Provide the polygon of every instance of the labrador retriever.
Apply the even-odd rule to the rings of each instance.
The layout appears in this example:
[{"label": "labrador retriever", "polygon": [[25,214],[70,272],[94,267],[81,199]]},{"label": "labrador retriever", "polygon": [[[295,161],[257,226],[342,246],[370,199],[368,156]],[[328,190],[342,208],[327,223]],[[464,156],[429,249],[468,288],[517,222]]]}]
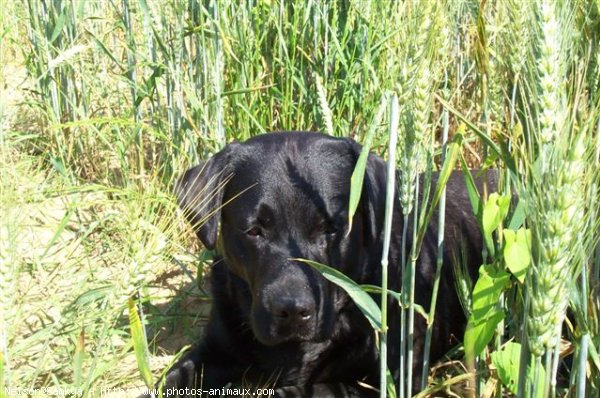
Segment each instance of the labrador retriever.
[{"label": "labrador retriever", "polygon": [[[204,246],[219,253],[212,267],[211,285],[213,304],[203,340],[168,371],[165,388],[195,387],[207,391],[228,385],[274,386],[277,396],[347,397],[376,395],[379,371],[376,335],[368,322],[345,292],[327,280],[310,266],[294,259],[308,259],[334,267],[360,284],[380,285],[381,279],[382,234],[385,202],[386,164],[379,156],[369,154],[359,207],[349,231],[348,210],[351,177],[362,147],[350,138],[335,138],[317,133],[299,132],[282,132],[257,136],[242,143],[231,143],[204,163],[188,170],[176,185],[176,196],[183,211]],[[460,173],[454,173],[447,184],[445,263],[439,293],[431,354],[432,361],[439,359],[464,334],[465,318],[454,286],[451,260],[458,250],[469,254],[468,261],[473,278],[481,261],[481,238]],[[416,279],[416,301],[428,310],[435,268],[438,226],[432,221],[418,260]],[[400,291],[402,277],[400,263],[403,220],[397,199],[393,215],[392,243],[389,256],[390,289]],[[399,306],[389,303],[389,367],[397,381],[399,358]],[[414,383],[418,386],[426,323],[417,315],[414,336]]]}]

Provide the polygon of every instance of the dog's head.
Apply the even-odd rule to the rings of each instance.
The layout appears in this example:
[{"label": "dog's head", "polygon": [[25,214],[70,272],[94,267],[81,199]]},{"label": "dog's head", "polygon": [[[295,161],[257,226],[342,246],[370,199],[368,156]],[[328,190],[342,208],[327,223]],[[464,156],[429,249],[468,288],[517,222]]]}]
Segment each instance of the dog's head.
[{"label": "dog's head", "polygon": [[264,344],[271,345],[286,341],[320,341],[329,338],[339,313],[348,303],[347,296],[308,265],[293,259],[301,258],[316,261],[338,269],[358,282],[370,282],[379,271],[378,262],[381,246],[379,233],[382,229],[386,171],[384,162],[376,156],[369,156],[360,204],[350,232],[348,232],[348,208],[351,176],[362,148],[351,139],[339,139],[315,133],[294,132],[261,135],[242,143],[230,144],[206,162],[187,171],[175,187],[179,203],[203,244],[210,249],[216,247],[232,273],[246,282],[251,296],[247,316],[255,337]]}]

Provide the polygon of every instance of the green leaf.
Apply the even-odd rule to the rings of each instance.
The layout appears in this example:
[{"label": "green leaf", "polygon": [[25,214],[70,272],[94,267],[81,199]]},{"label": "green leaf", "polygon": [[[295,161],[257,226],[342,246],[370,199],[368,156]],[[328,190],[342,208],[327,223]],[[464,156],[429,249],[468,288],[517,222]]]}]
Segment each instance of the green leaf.
[{"label": "green leaf", "polygon": [[386,106],[387,102],[385,94],[383,94],[379,107],[372,126],[368,131],[360,154],[352,174],[351,179],[348,220],[348,234],[350,233],[352,226],[352,222],[362,195],[362,190],[369,154],[375,133],[381,122]]},{"label": "green leaf", "polygon": [[510,208],[511,199],[509,195],[503,194],[498,197],[497,201],[500,211],[500,216],[503,221],[507,216]]},{"label": "green leaf", "polygon": [[599,372],[600,370],[600,356],[594,344],[589,344],[589,357],[591,358],[592,362],[596,367]]},{"label": "green leaf", "polygon": [[482,319],[474,320],[472,315],[469,319],[465,333],[464,340],[465,355],[469,358],[474,358],[481,354],[493,337],[497,324],[502,320],[504,316],[502,312],[498,310],[489,313]]},{"label": "green leaf", "polygon": [[497,370],[498,376],[503,385],[513,394],[517,394],[519,371],[521,344],[513,342],[507,342],[501,351],[496,351],[491,354],[491,359],[494,366]]},{"label": "green leaf", "polygon": [[152,388],[154,384],[152,374],[149,366],[147,342],[144,335],[143,326],[139,317],[134,300],[130,297],[128,301],[129,319],[129,323],[131,331],[132,342],[139,371],[147,387]]},{"label": "green leaf", "polygon": [[57,241],[66,227],[71,218],[75,211],[75,206],[68,208],[66,213],[63,217],[54,234],[47,245],[41,257],[45,257],[49,251],[54,245]]},{"label": "green leaf", "polygon": [[504,229],[504,244],[503,255],[506,266],[514,276],[518,279],[520,283],[524,283],[527,270],[531,262],[531,231],[527,229],[521,228],[519,230],[515,231],[508,229]]},{"label": "green leaf", "polygon": [[362,188],[370,149],[371,137],[368,137],[364,145],[351,177],[348,221],[349,225],[348,234],[351,230],[352,226],[352,221],[358,207],[362,193]]},{"label": "green leaf", "polygon": [[516,230],[522,226],[524,222],[526,214],[526,210],[525,201],[519,200],[517,203],[511,218],[508,224],[508,228]]},{"label": "green leaf", "polygon": [[473,292],[473,313],[476,315],[483,314],[498,304],[498,301],[503,290],[507,286],[509,279],[509,274],[505,271],[496,269],[493,265],[483,265],[479,271],[479,277],[475,285]]},{"label": "green leaf", "polygon": [[112,285],[106,284],[108,285],[101,286],[87,290],[75,299],[74,302],[67,307],[69,310],[71,306],[76,306],[83,307],[88,305],[91,303],[99,301],[105,298],[114,288]]},{"label": "green leaf", "polygon": [[489,253],[493,256],[495,252],[495,248],[493,242],[492,234],[500,225],[508,213],[510,202],[510,196],[506,195],[500,195],[495,192],[490,195],[484,205],[482,215],[482,224],[484,240]]},{"label": "green leaf", "polygon": [[473,309],[468,321],[464,342],[465,352],[468,357],[473,358],[479,355],[493,336],[496,326],[503,318],[503,312],[499,310],[498,304],[501,294],[509,281],[510,274],[502,270],[498,270],[492,265],[483,265],[479,271],[479,277],[475,285],[473,292]]},{"label": "green leaf", "polygon": [[86,30],[86,34],[90,35],[93,39],[97,46],[101,49],[103,53],[111,59],[114,64],[122,70],[124,69],[119,60],[116,59],[112,53],[112,51],[108,49],[100,39],[95,35],[93,31],[90,31]]},{"label": "green leaf", "polygon": [[56,20],[56,22],[53,31],[49,40],[50,43],[53,43],[57,37],[58,37],[62,30],[65,24],[66,16],[64,12],[62,12]]},{"label": "green leaf", "polygon": [[[507,342],[501,350],[491,353],[491,359],[494,366],[497,370],[498,376],[503,385],[513,394],[518,394],[519,369],[521,349],[521,344],[514,342]],[[545,370],[542,365],[538,384],[536,388],[537,394],[531,394],[536,398],[543,398],[544,388]],[[527,375],[528,382],[532,385],[534,376],[532,371],[534,368],[534,359],[531,358],[530,370]]]},{"label": "green leaf", "polygon": [[87,2],[87,0],[79,0],[78,2],[76,14],[79,19],[81,19],[85,18],[85,6]]},{"label": "green leaf", "polygon": [[307,264],[319,271],[324,277],[344,290],[348,294],[370,323],[375,330],[380,331],[381,329],[381,313],[380,309],[371,296],[361,289],[360,285],[357,284],[351,279],[338,270],[311,260],[295,258],[294,260],[302,262]]},{"label": "green leaf", "polygon": [[82,387],[83,375],[82,369],[83,365],[83,361],[85,352],[84,350],[85,346],[85,333],[83,329],[79,335],[76,343],[75,350],[73,358],[74,378],[74,385],[79,388]]},{"label": "green leaf", "polygon": [[[368,285],[362,284],[364,285],[359,285],[361,289],[362,290],[367,293],[377,294],[381,294],[382,290],[383,289],[379,286],[373,285]],[[388,289],[387,291],[388,295],[389,295],[397,301],[400,306],[402,306],[403,305],[402,300],[402,294],[398,292]]]},{"label": "green leaf", "polygon": [[471,205],[474,214],[479,218],[481,217],[482,201],[472,174],[470,171],[465,159],[461,154],[461,162],[465,184],[467,192]]},{"label": "green leaf", "polygon": [[397,398],[397,395],[395,386],[395,382],[392,374],[389,369],[388,367],[386,370],[386,379],[387,397],[392,398]]},{"label": "green leaf", "polygon": [[63,164],[61,159],[58,157],[53,157],[49,160],[54,169],[60,173],[63,177],[68,177],[66,170]]},{"label": "green leaf", "polygon": [[443,190],[453,170],[460,153],[463,138],[461,134],[457,133],[454,137],[452,142],[448,146],[447,154],[443,165],[439,173],[437,183],[433,197],[427,209],[426,216],[420,220],[420,225],[418,233],[416,248],[420,248],[423,240],[428,229],[428,226],[438,202],[443,192]]}]

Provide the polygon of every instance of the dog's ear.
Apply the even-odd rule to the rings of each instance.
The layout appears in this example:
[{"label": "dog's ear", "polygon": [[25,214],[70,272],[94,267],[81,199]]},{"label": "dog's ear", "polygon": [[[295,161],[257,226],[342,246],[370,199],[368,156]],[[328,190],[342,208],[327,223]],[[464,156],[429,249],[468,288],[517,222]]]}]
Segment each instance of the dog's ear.
[{"label": "dog's ear", "polygon": [[214,249],[216,242],[226,182],[233,176],[233,167],[231,163],[231,155],[234,148],[239,144],[230,144],[223,150],[219,152],[206,161],[186,171],[182,177],[176,182],[174,190],[177,201],[183,211],[186,218],[191,224],[198,237],[207,249]]},{"label": "dog's ear", "polygon": [[[364,178],[360,204],[363,217],[363,223],[365,230],[365,237],[369,246],[373,245],[380,246],[384,222],[386,189],[387,169],[385,161],[378,156],[373,154],[369,154]],[[357,161],[363,147],[357,143],[352,139],[348,139],[355,154]]]}]

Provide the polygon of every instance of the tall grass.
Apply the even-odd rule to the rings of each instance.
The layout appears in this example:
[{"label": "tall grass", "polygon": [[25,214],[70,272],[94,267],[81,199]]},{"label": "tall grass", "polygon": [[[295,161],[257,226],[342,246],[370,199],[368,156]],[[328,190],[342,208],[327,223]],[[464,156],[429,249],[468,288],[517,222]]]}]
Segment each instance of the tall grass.
[{"label": "tall grass", "polygon": [[[197,265],[185,248],[193,243],[170,198],[173,176],[231,142],[274,130],[318,130],[363,141],[372,132],[372,149],[385,156],[387,140],[378,121],[383,93],[398,92],[400,120],[398,153],[399,191],[406,226],[423,218],[414,198],[430,188],[417,186],[417,175],[440,167],[442,132],[451,140],[462,122],[466,127],[462,152],[465,167],[492,166],[506,171],[505,193],[517,192],[524,214],[514,206],[494,231],[492,247],[483,254],[498,273],[513,271],[503,258],[506,247],[503,230],[530,229],[532,262],[524,281],[512,275],[494,306],[503,321],[493,325],[494,343],[483,347],[480,358],[494,358],[494,367],[480,360],[477,376],[481,392],[490,384],[497,397],[504,393],[597,396],[600,392],[598,288],[600,274],[598,240],[598,137],[600,133],[600,5],[594,0],[503,2],[454,1],[441,5],[432,2],[326,1],[288,2],[271,0],[223,1],[186,0],[58,1],[28,0],[22,3],[2,1],[2,92],[0,141],[2,186],[0,274],[0,386],[74,386],[89,394],[99,387],[132,385],[135,366],[125,314],[129,297],[140,297],[151,340],[172,319],[186,319],[174,304],[187,301],[185,294],[160,300],[171,270],[184,275]],[[444,388],[465,396],[473,391],[458,368],[427,363],[433,366],[424,395]],[[411,395],[411,333],[416,307],[410,303],[403,311],[403,327],[400,396]],[[523,348],[521,390],[509,382],[518,372],[497,362],[515,352],[512,339]],[[161,339],[150,345],[152,370],[164,368]],[[418,248],[404,247],[405,274],[414,276]],[[203,296],[184,276],[179,282],[187,294]],[[564,364],[559,335],[576,357]],[[410,277],[402,292],[408,304],[414,294]],[[27,74],[26,84],[14,78],[17,70]],[[167,347],[171,355],[192,338],[184,338],[177,347]],[[545,375],[541,393],[534,376]],[[405,239],[419,231],[403,230]],[[428,317],[429,328],[435,327],[435,318]],[[196,270],[201,277],[205,270],[201,263]],[[564,323],[567,307],[573,315]]]}]

